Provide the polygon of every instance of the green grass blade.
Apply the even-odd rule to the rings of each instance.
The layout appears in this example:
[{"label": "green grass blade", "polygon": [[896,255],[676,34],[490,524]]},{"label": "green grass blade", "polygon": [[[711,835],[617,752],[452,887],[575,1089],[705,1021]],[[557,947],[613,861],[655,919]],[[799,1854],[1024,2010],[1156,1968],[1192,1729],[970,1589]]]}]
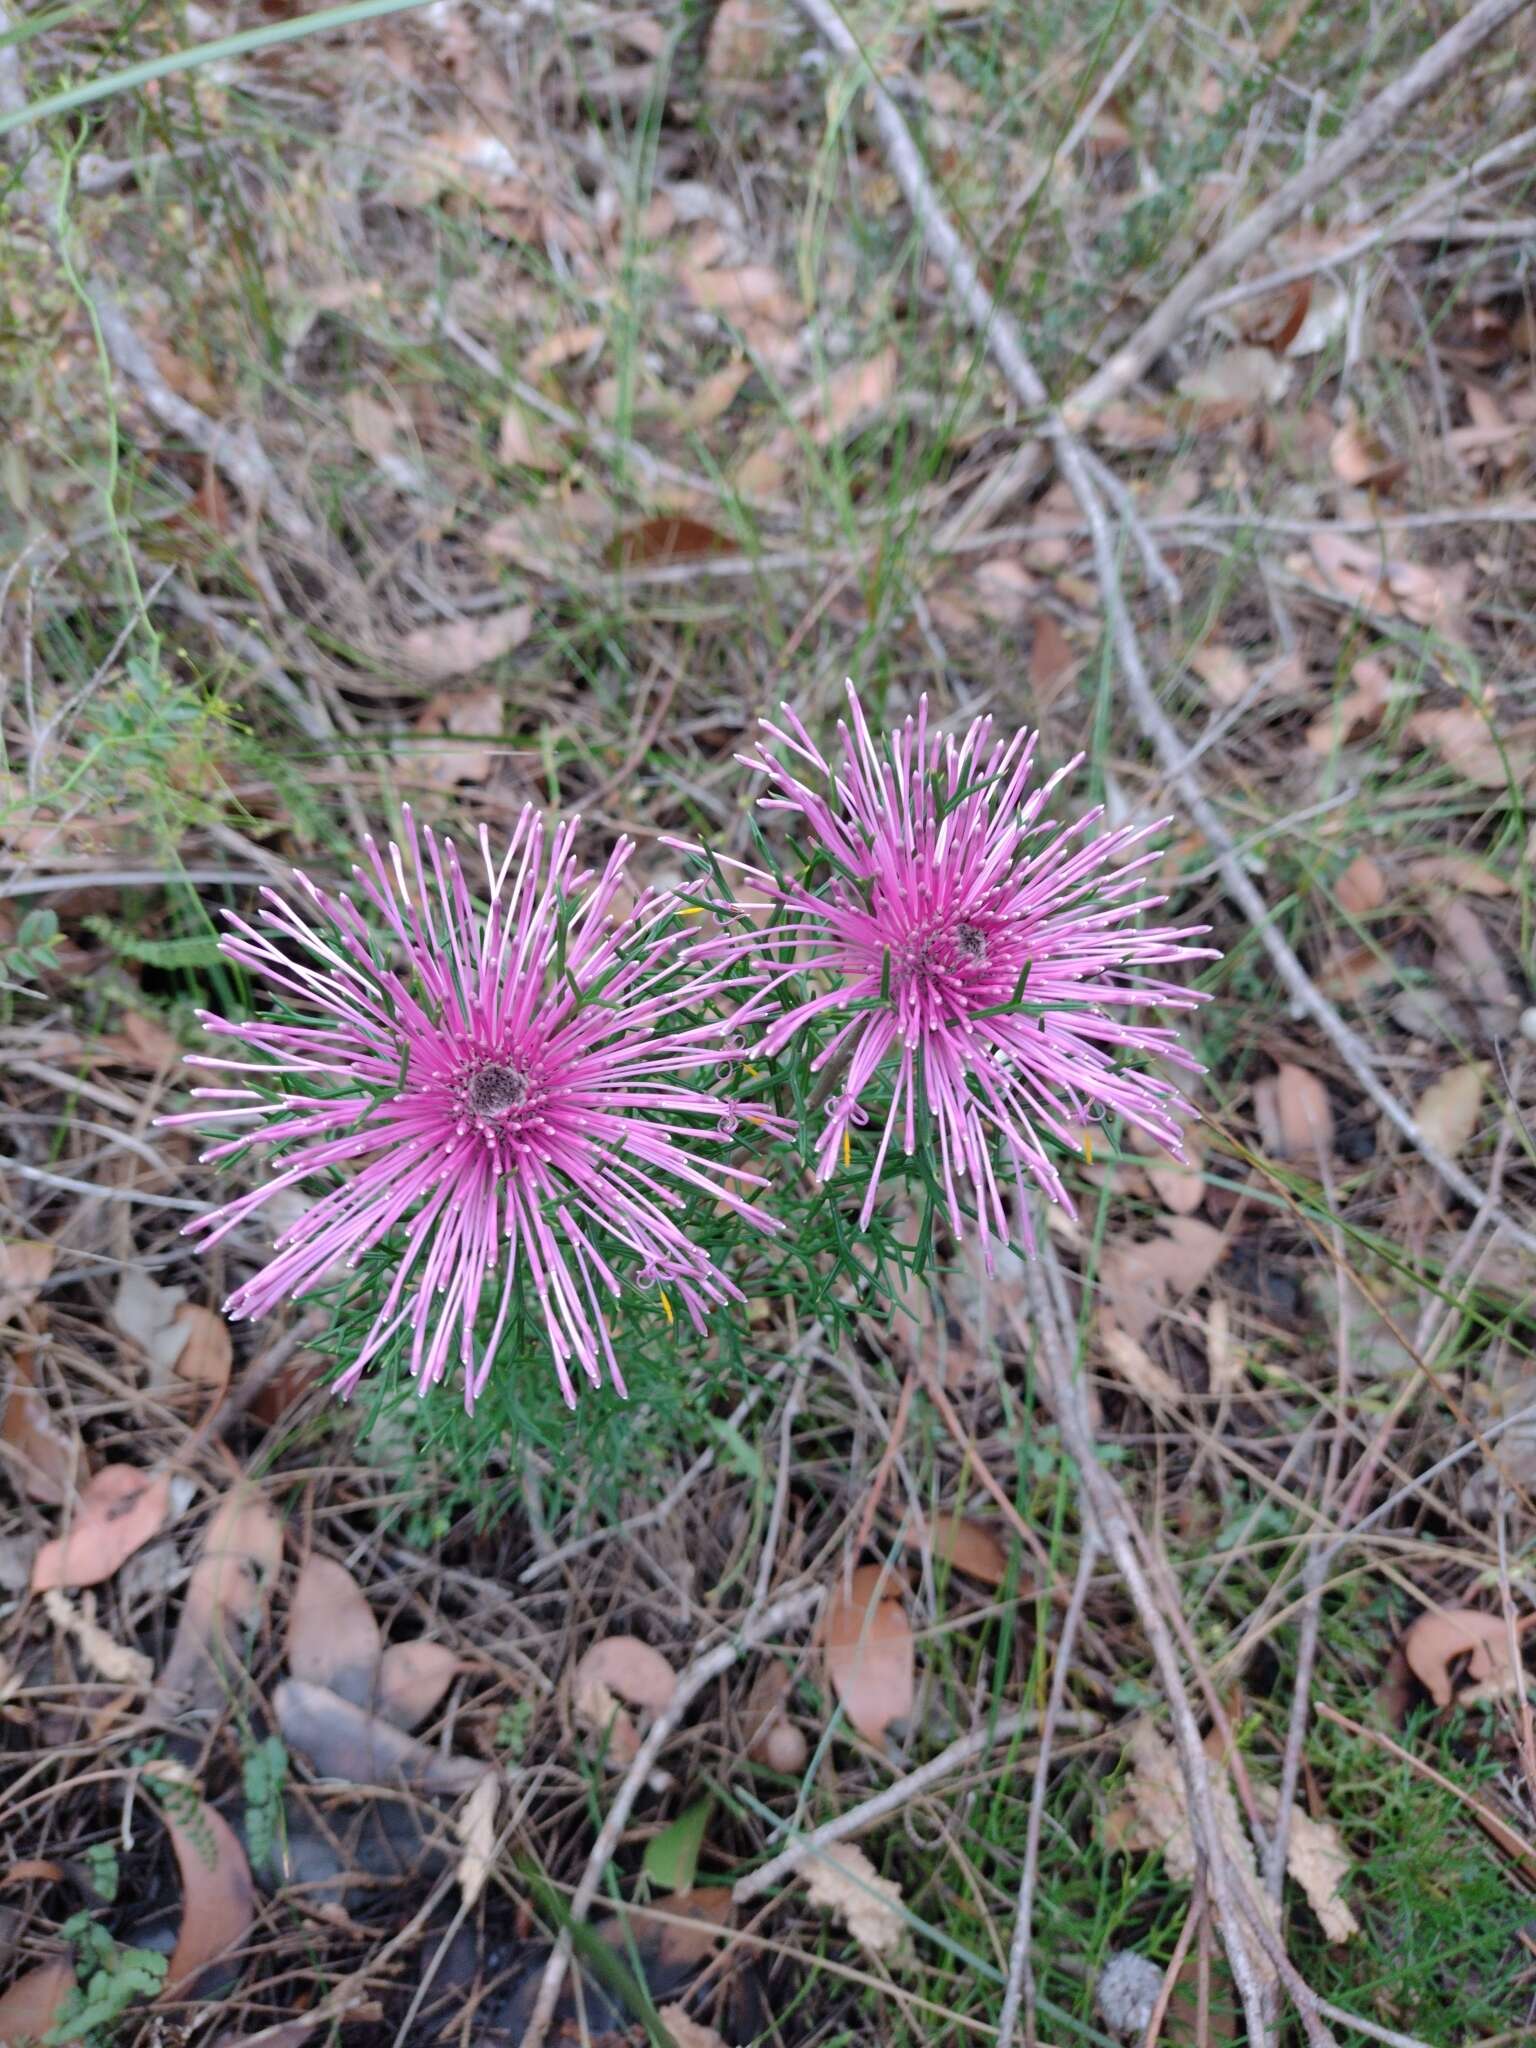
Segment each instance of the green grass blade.
[{"label": "green grass blade", "polygon": [[398,13],[425,4],[425,0],[349,0],[349,4],[239,33],[154,58],[48,96],[23,109],[0,116],[0,134],[140,86],[164,76],[349,25]]}]

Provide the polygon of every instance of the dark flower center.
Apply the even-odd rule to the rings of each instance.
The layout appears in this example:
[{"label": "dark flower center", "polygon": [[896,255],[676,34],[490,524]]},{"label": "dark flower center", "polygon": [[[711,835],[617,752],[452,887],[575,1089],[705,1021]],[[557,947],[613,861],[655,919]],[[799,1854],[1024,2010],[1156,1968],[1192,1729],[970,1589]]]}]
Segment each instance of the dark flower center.
[{"label": "dark flower center", "polygon": [[473,1114],[482,1118],[496,1118],[522,1105],[528,1094],[528,1078],[514,1066],[500,1063],[488,1063],[477,1070],[469,1080],[467,1092],[468,1105]]},{"label": "dark flower center", "polygon": [[979,926],[963,921],[954,929],[953,942],[955,950],[965,961],[977,964],[985,964],[988,950],[987,935]]}]

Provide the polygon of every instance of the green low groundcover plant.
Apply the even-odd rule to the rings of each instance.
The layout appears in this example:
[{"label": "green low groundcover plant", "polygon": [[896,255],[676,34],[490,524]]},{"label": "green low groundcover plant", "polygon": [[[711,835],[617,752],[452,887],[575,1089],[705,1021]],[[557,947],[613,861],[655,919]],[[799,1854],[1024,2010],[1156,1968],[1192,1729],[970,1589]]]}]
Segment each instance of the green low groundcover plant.
[{"label": "green low groundcover plant", "polygon": [[686,885],[632,898],[623,841],[598,873],[581,868],[576,822],[550,825],[529,807],[502,849],[482,830],[473,878],[452,843],[405,817],[401,844],[366,844],[353,896],[298,877],[296,901],[268,889],[253,920],[232,914],[222,950],[270,992],[263,1015],[202,1019],[233,1051],[197,1060],[217,1077],[181,1121],[219,1128],[207,1159],[230,1162],[259,1146],[268,1162],[258,1183],[189,1227],[211,1245],[288,1191],[272,1259],[228,1298],[237,1320],[313,1295],[329,1301],[338,1389],[460,1386],[464,1412],[495,1436],[547,1433],[562,1412],[636,1390],[653,1404],[740,1356],[743,1306],[764,1296],[858,1304],[894,1265],[908,1281],[930,1270],[937,1236],[1030,1248],[1032,1194],[1071,1206],[1060,1168],[1089,1123],[1119,1118],[1177,1154],[1185,1102],[1158,1067],[1196,1064],[1160,1012],[1189,1010],[1200,995],[1145,971],[1212,957],[1195,930],[1152,925],[1150,827],[1104,830],[1101,811],[1065,822],[1049,810],[1069,766],[1037,781],[1032,735],[1000,736],[984,717],[959,736],[935,731],[926,704],[892,730],[874,730],[852,689],[834,764],[789,709],[742,764],[760,783],[753,824],[760,866],[689,847]]}]

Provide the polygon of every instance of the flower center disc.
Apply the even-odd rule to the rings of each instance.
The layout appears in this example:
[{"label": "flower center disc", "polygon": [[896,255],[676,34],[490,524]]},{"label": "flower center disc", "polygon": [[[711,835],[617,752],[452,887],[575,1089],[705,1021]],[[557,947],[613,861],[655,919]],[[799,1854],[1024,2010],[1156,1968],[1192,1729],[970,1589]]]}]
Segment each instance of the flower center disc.
[{"label": "flower center disc", "polygon": [[984,964],[987,956],[987,938],[985,932],[975,924],[961,923],[955,928],[953,936],[954,949],[963,959],[971,963]]},{"label": "flower center disc", "polygon": [[477,1070],[468,1082],[467,1099],[469,1108],[476,1117],[489,1119],[499,1117],[523,1104],[528,1094],[528,1082],[526,1076],[516,1068],[506,1064],[490,1063]]}]

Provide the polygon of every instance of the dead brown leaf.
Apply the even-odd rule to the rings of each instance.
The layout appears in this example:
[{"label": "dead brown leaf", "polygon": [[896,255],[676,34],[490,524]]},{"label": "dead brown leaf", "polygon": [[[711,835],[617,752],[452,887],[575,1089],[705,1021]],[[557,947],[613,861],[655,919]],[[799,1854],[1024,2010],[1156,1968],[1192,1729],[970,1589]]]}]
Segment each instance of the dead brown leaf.
[{"label": "dead brown leaf", "polygon": [[1164,1151],[1141,1163],[1155,1195],[1165,1208],[1178,1215],[1191,1215],[1202,1206],[1206,1191],[1204,1176],[1204,1148],[1197,1135],[1191,1131],[1184,1139],[1186,1160],[1180,1161]]},{"label": "dead brown leaf", "polygon": [[1292,372],[1268,347],[1236,346],[1202,367],[1179,379],[1178,394],[1200,406],[1236,412],[1264,408],[1277,404],[1290,386]]},{"label": "dead brown leaf", "polygon": [[1160,1410],[1178,1406],[1184,1398],[1184,1391],[1177,1381],[1147,1353],[1142,1344],[1102,1311],[1099,1320],[1099,1336],[1108,1362],[1132,1390],[1151,1406]]},{"label": "dead brown leaf", "polygon": [[1030,685],[1037,704],[1048,708],[1069,682],[1077,667],[1077,659],[1062,627],[1050,611],[1039,609],[1035,614],[1029,666]]},{"label": "dead brown leaf", "polygon": [[183,1886],[183,1918],[160,1997],[163,2001],[185,1995],[202,1970],[241,1942],[255,1917],[255,1893],[245,1852],[227,1820],[199,1799],[191,1811],[183,1796],[196,1787],[189,1774],[172,1762],[156,1762],[146,1773],[155,1783],[178,1787],[183,1795],[162,1803],[162,1816],[172,1840]]},{"label": "dead brown leaf", "polygon": [[1414,1116],[1424,1134],[1447,1156],[1455,1159],[1464,1150],[1477,1129],[1489,1067],[1488,1062],[1476,1062],[1452,1069],[1428,1087],[1415,1105]]},{"label": "dead brown leaf", "polygon": [[755,1678],[741,1715],[747,1755],[787,1775],[798,1775],[806,1761],[809,1746],[801,1729],[787,1719],[786,1704],[792,1684],[791,1672],[776,1659],[766,1659]]},{"label": "dead brown leaf", "polygon": [[1326,757],[1339,746],[1353,743],[1375,729],[1380,722],[1390,700],[1392,679],[1384,664],[1372,656],[1365,656],[1352,665],[1351,677],[1355,687],[1312,723],[1305,737],[1310,752]]},{"label": "dead brown leaf", "polygon": [[365,1596],[347,1568],[327,1557],[312,1553],[299,1572],[290,1605],[286,1645],[289,1668],[293,1676],[366,1708],[371,1703],[382,1652],[380,1630]]},{"label": "dead brown leaf", "polygon": [[94,1585],[112,1576],[132,1554],[159,1533],[171,1512],[169,1474],[152,1474],[124,1463],[105,1464],[86,1484],[66,1535],[43,1543],[34,1560],[31,1581],[33,1591]]},{"label": "dead brown leaf", "polygon": [[1450,708],[1418,712],[1408,721],[1407,734],[1422,747],[1437,754],[1447,768],[1478,788],[1499,789],[1523,782],[1531,771],[1534,756],[1528,743],[1496,743],[1488,717],[1473,706],[1464,704]]},{"label": "dead brown leaf", "polygon": [[64,2004],[75,1988],[75,1974],[71,1965],[64,1961],[41,1965],[23,1974],[0,1995],[0,2040],[10,2048],[27,2048],[27,2044],[39,2044],[61,2018]]},{"label": "dead brown leaf", "polygon": [[894,342],[867,359],[847,364],[834,371],[814,393],[814,406],[809,425],[810,437],[821,446],[840,439],[856,426],[876,415],[888,404],[895,389],[898,366],[898,352]]},{"label": "dead brown leaf", "polygon": [[1324,1084],[1307,1069],[1290,1062],[1281,1062],[1275,1075],[1256,1083],[1252,1095],[1263,1148],[1275,1160],[1316,1160],[1332,1150],[1334,1125],[1331,1104]]},{"label": "dead brown leaf", "polygon": [[188,1302],[176,1309],[175,1323],[187,1332],[175,1366],[177,1377],[202,1394],[210,1407],[216,1405],[227,1391],[232,1367],[233,1348],[229,1327],[222,1317],[208,1308]]},{"label": "dead brown leaf", "polygon": [[727,411],[753,373],[753,364],[743,357],[704,377],[678,412],[679,425],[697,432],[710,425]]},{"label": "dead brown leaf", "polygon": [[900,1584],[884,1566],[870,1565],[857,1568],[848,1580],[838,1577],[822,1617],[820,1635],[831,1683],[852,1726],[869,1740],[882,1745],[892,1724],[910,1716],[915,1692],[915,1654],[911,1629],[902,1600],[894,1596]]},{"label": "dead brown leaf", "polygon": [[1339,428],[1330,443],[1329,458],[1334,474],[1343,483],[1353,488],[1386,489],[1402,478],[1407,464],[1389,453],[1375,435],[1360,420],[1352,418]]},{"label": "dead brown leaf", "polygon": [[1508,878],[1475,859],[1456,855],[1423,857],[1410,863],[1407,872],[1415,882],[1427,887],[1441,886],[1476,896],[1494,898],[1506,896],[1511,892],[1512,884]]},{"label": "dead brown leaf", "polygon": [[148,1362],[150,1384],[159,1390],[167,1387],[192,1333],[191,1325],[181,1320],[179,1313],[186,1304],[186,1289],[160,1286],[137,1266],[129,1265],[123,1272],[111,1310],[115,1327],[135,1345]]},{"label": "dead brown leaf", "polygon": [[1362,917],[1381,907],[1386,899],[1386,879],[1377,862],[1368,855],[1362,854],[1352,859],[1339,877],[1334,889],[1340,907],[1351,917]]},{"label": "dead brown leaf", "polygon": [[1468,1609],[1433,1609],[1417,1617],[1404,1636],[1401,1649],[1411,1671],[1427,1689],[1436,1707],[1448,1707],[1457,1696],[1451,1666],[1464,1656],[1468,1658],[1466,1673],[1475,1686],[1459,1696],[1465,1702],[1518,1691],[1522,1677],[1511,1667],[1507,1623],[1503,1617]]},{"label": "dead brown leaf", "polygon": [[553,436],[530,420],[524,409],[515,402],[508,405],[501,418],[498,434],[498,459],[505,467],[524,467],[546,474],[560,474],[566,467],[565,453]]},{"label": "dead brown leaf", "polygon": [[798,302],[769,265],[752,264],[730,269],[707,268],[685,262],[680,273],[681,282],[694,301],[703,310],[717,312],[737,320],[750,315],[786,328],[798,324],[803,316]]},{"label": "dead brown leaf", "polygon": [[445,1695],[455,1676],[463,1669],[462,1660],[443,1644],[422,1639],[388,1645],[384,1650],[378,1670],[375,1708],[380,1717],[403,1729],[415,1728],[430,1715]]},{"label": "dead brown leaf", "polygon": [[607,553],[611,565],[620,569],[661,565],[739,553],[738,543],[728,535],[698,519],[680,513],[652,517],[615,535]]},{"label": "dead brown leaf", "polygon": [[56,1258],[57,1246],[47,1241],[20,1240],[0,1243],[0,1321],[6,1321],[32,1307],[51,1274]]},{"label": "dead brown leaf", "polygon": [[671,2037],[673,2048],[727,2048],[726,2042],[717,2030],[694,2019],[681,2004],[662,2005],[658,2010],[658,2016]]},{"label": "dead brown leaf", "polygon": [[267,1593],[281,1563],[283,1543],[280,1524],[256,1488],[242,1479],[232,1487],[209,1522],[198,1561],[189,1580],[176,1635],[159,1683],[169,1692],[189,1694],[198,1706],[213,1706],[224,1694],[230,1673],[244,1662],[232,1637],[236,1626],[253,1626],[263,1614]]},{"label": "dead brown leaf", "polygon": [[677,1679],[672,1666],[660,1652],[633,1635],[602,1638],[585,1652],[573,1673],[573,1690],[578,1700],[588,1685],[595,1682],[632,1705],[657,1713],[671,1701]]},{"label": "dead brown leaf", "polygon": [[402,661],[434,680],[447,680],[466,675],[501,658],[525,643],[533,629],[533,606],[521,604],[477,617],[465,617],[420,627],[406,634],[398,645]]},{"label": "dead brown leaf", "polygon": [[1229,707],[1241,702],[1252,684],[1253,676],[1249,663],[1234,647],[1218,643],[1210,643],[1194,650],[1189,657],[1189,667],[1205,684],[1216,702]]},{"label": "dead brown leaf", "polygon": [[599,348],[606,338],[607,330],[601,323],[588,323],[560,329],[526,353],[520,368],[525,379],[534,380],[547,370],[564,364]]},{"label": "dead brown leaf", "polygon": [[1002,1586],[1008,1573],[1008,1550],[989,1523],[945,1510],[910,1524],[903,1533],[906,1546],[931,1554],[933,1559],[993,1587]]},{"label": "dead brown leaf", "polygon": [[1495,1018],[1497,1029],[1508,1030],[1520,1005],[1500,954],[1477,911],[1466,901],[1444,897],[1434,905],[1435,920],[1449,945],[1449,958],[1438,953],[1436,963],[1442,977]]},{"label": "dead brown leaf", "polygon": [[854,1844],[839,1842],[819,1850],[802,1865],[807,1879],[807,1895],[810,1902],[836,1914],[862,1948],[874,1955],[890,1954],[902,1945],[905,1927],[901,1886],[880,1876],[866,1854]]},{"label": "dead brown leaf", "polygon": [[495,771],[498,747],[461,743],[468,739],[498,739],[504,729],[505,711],[500,689],[489,686],[472,692],[434,694],[417,718],[414,730],[419,736],[451,738],[452,744],[414,746],[409,757],[413,767],[430,787],[447,790],[459,783],[485,783]]},{"label": "dead brown leaf", "polygon": [[90,1469],[84,1445],[77,1444],[52,1416],[47,1401],[33,1378],[31,1350],[18,1345],[11,1356],[9,1384],[4,1410],[0,1414],[0,1441],[13,1455],[0,1459],[0,1468],[18,1473],[20,1486],[27,1498],[48,1505],[64,1505],[72,1479],[86,1480]]},{"label": "dead brown leaf", "polygon": [[1140,1344],[1166,1309],[1170,1293],[1184,1295],[1201,1286],[1222,1257],[1226,1242],[1221,1231],[1193,1215],[1177,1215],[1164,1233],[1142,1244],[1125,1239],[1108,1245],[1100,1264],[1100,1287],[1104,1303],[1115,1326]]}]

